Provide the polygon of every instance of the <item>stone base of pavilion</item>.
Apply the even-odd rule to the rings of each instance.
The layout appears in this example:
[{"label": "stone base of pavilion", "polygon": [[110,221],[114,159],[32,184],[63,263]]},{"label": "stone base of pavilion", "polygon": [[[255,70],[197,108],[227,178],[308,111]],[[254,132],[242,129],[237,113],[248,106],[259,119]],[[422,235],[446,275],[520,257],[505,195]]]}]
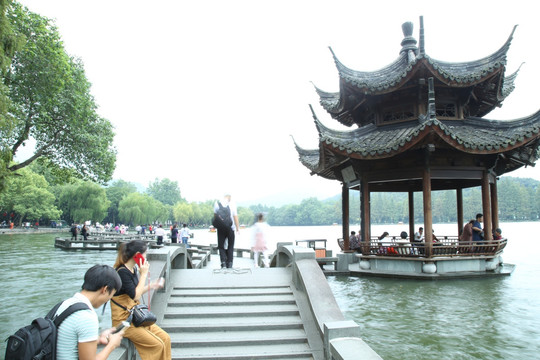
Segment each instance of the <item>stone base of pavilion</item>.
[{"label": "stone base of pavilion", "polygon": [[358,253],[337,253],[338,261],[335,270],[324,269],[327,275],[345,275],[362,277],[367,276],[389,277],[394,278],[426,279],[430,280],[483,277],[509,276],[513,271],[516,265],[503,263],[501,255],[486,256],[488,255],[460,257],[432,257],[428,258],[418,257],[413,258],[356,254]]}]

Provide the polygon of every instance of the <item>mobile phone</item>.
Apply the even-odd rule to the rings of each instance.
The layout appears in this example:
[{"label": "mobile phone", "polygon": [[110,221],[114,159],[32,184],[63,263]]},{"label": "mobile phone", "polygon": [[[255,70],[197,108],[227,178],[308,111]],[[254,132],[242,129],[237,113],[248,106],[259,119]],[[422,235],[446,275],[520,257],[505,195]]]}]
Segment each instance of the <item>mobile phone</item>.
[{"label": "mobile phone", "polygon": [[134,259],[136,263],[139,267],[143,265],[145,261],[145,259],[143,255],[139,253],[137,253],[136,255],[135,253]]},{"label": "mobile phone", "polygon": [[127,328],[130,326],[130,323],[126,321],[124,321],[119,325],[117,326],[113,333],[117,333],[121,331],[122,329]]}]

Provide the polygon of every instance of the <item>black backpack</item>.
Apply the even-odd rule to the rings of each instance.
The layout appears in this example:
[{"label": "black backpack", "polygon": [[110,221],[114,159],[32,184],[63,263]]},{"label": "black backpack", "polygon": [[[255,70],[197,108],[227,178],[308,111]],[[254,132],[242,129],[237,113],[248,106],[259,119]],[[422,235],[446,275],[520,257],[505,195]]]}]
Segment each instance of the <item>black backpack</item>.
[{"label": "black backpack", "polygon": [[218,205],[219,207],[215,214],[214,213],[214,218],[212,222],[212,225],[217,229],[221,231],[228,231],[231,229],[232,223],[230,208],[228,206],[224,207],[218,200]]},{"label": "black backpack", "polygon": [[43,318],[34,319],[30,325],[21,328],[13,335],[8,338],[5,356],[5,360],[56,360],[56,349],[57,329],[66,318],[78,310],[89,309],[87,304],[80,302],[74,304],[70,306],[55,318],[54,315],[63,302],[60,302],[52,308],[50,312]]}]

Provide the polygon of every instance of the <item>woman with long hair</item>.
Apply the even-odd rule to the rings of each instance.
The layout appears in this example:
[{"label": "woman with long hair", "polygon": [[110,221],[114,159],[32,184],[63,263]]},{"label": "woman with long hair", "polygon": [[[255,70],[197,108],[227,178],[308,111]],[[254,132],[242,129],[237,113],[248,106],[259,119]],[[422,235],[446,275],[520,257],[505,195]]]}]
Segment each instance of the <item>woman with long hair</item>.
[{"label": "woman with long hair", "polygon": [[[139,304],[142,297],[145,293],[151,289],[156,289],[162,287],[158,279],[146,286],[146,284],[149,268],[149,264],[146,260],[147,245],[144,241],[138,240],[133,240],[120,246],[114,267],[117,271],[122,281],[122,286],[112,299],[111,304],[112,323],[114,327],[127,319],[130,314],[128,310]],[[138,327],[130,326],[125,332],[123,336],[133,342],[142,360],[167,360],[171,359],[171,343],[170,336],[156,324],[148,326],[142,326]]]}]

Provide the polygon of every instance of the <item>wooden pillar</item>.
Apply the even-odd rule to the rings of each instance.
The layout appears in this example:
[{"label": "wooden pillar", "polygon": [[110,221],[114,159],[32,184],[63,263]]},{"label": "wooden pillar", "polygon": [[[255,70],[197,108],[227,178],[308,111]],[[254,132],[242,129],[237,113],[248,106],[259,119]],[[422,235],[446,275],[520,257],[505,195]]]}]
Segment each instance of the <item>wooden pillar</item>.
[{"label": "wooden pillar", "polygon": [[414,216],[414,193],[413,191],[409,191],[408,195],[408,199],[409,219],[409,240],[414,239],[414,231],[415,227]]},{"label": "wooden pillar", "polygon": [[484,224],[483,228],[484,232],[484,240],[492,240],[492,219],[491,215],[490,192],[489,175],[486,169],[483,171],[481,187],[482,193],[482,198],[483,218]]},{"label": "wooden pillar", "polygon": [[424,223],[424,229],[426,249],[426,257],[431,257],[432,253],[433,243],[432,245],[433,236],[432,226],[431,185],[431,176],[429,167],[425,167],[423,173],[423,201]]},{"label": "wooden pillar", "polygon": [[456,191],[457,212],[457,223],[458,229],[457,234],[461,236],[461,232],[464,227],[464,223],[463,204],[463,192],[462,188],[457,188]]},{"label": "wooden pillar", "polygon": [[496,178],[492,184],[490,184],[491,203],[492,219],[492,225],[493,229],[499,228],[499,220],[498,213],[499,215],[498,201],[497,182]]},{"label": "wooden pillar", "polygon": [[369,185],[364,176],[361,181],[360,188],[361,223],[362,240],[366,246],[361,250],[365,253],[369,253],[369,249],[371,240],[370,223],[370,196]]},{"label": "wooden pillar", "polygon": [[349,237],[349,190],[348,185],[344,182],[342,186],[342,234],[344,242],[344,250],[350,250]]}]

